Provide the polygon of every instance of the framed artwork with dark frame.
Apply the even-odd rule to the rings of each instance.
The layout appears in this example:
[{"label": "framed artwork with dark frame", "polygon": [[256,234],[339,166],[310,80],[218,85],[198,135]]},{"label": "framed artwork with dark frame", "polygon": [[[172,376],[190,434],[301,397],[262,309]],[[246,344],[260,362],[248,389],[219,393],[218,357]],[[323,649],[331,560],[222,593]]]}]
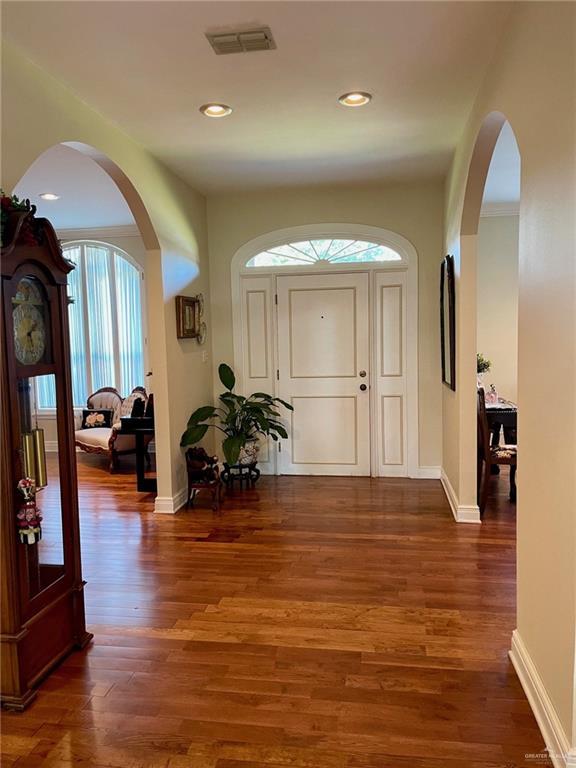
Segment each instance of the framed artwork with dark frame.
[{"label": "framed artwork with dark frame", "polygon": [[179,295],[175,297],[176,303],[177,338],[182,339],[194,339],[198,337],[199,321],[199,302],[198,297],[191,297]]},{"label": "framed artwork with dark frame", "polygon": [[195,339],[200,344],[204,344],[207,331],[206,324],[203,319],[204,313],[204,299],[202,293],[192,297],[179,295],[175,297],[176,305],[177,338],[182,339]]},{"label": "framed artwork with dark frame", "polygon": [[451,255],[447,255],[441,265],[440,294],[441,353],[442,373],[442,380],[451,390],[456,391],[456,333],[455,310],[455,281],[454,260]]}]

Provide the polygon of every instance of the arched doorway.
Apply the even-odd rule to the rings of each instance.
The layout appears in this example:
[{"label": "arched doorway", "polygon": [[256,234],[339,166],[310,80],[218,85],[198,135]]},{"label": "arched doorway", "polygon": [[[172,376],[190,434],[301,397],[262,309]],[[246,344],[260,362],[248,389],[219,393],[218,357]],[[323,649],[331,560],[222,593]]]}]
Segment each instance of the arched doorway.
[{"label": "arched doorway", "polygon": [[418,476],[417,254],[413,246],[399,234],[373,226],[330,223],[299,226],[267,233],[246,243],[236,253],[231,264],[235,361],[241,385],[246,391],[266,388],[297,405],[284,455],[268,454],[265,469],[270,473],[393,476]]},{"label": "arched doorway", "polygon": [[[84,241],[105,240],[107,244],[91,250],[110,251],[111,271],[114,272],[115,255],[128,250],[143,277],[146,271],[151,279],[141,281],[145,288],[142,292],[143,324],[143,340],[147,347],[142,356],[145,365],[141,382],[149,392],[154,390],[153,376],[145,376],[156,367],[155,361],[164,354],[161,338],[156,338],[156,325],[150,315],[163,305],[162,284],[153,277],[159,268],[160,244],[144,204],[137,190],[119,166],[93,147],[79,142],[63,142],[45,150],[29,167],[15,187],[15,193],[28,198],[38,205],[40,214],[53,221],[57,210],[49,205],[67,206],[73,214],[56,223],[56,228],[64,231],[62,239],[66,241]],[[119,211],[117,219],[108,219],[94,215],[83,221],[81,208],[77,201],[82,198],[82,176],[85,172],[96,181],[94,193],[87,196],[84,211],[91,207],[98,211],[98,191],[108,194],[112,203],[108,208],[114,207]],[[126,372],[118,373],[122,367],[121,352],[111,342],[112,360],[109,367],[116,375],[117,383],[126,382],[131,378]],[[170,482],[170,461],[163,462],[163,453],[159,450],[157,468],[158,487]],[[161,409],[156,408],[157,443],[166,439],[167,424]],[[61,191],[62,186],[66,192],[58,203],[45,203],[40,198],[42,191]],[[107,280],[107,284],[118,286],[120,274],[115,281]],[[118,312],[110,311],[110,316],[117,316]],[[134,327],[135,318],[128,323]],[[74,406],[85,407],[85,402]]]},{"label": "arched doorway", "polygon": [[459,388],[460,415],[459,434],[460,453],[459,494],[460,508],[466,510],[465,522],[481,522],[477,499],[477,389],[475,384],[477,376],[477,293],[479,230],[482,205],[487,177],[500,133],[507,122],[506,116],[499,112],[492,112],[485,118],[478,133],[470,161],[463,205],[460,229],[459,275],[457,297],[457,379],[460,383]]}]

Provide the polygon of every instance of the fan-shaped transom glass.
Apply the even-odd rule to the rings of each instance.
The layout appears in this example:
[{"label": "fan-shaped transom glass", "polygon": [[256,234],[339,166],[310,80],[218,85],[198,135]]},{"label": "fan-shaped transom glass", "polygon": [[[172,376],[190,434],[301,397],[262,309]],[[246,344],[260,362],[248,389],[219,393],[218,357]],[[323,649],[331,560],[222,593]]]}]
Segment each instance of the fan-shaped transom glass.
[{"label": "fan-shaped transom glass", "polygon": [[401,256],[395,251],[389,247],[368,241],[349,239],[330,239],[326,238],[301,241],[273,247],[259,253],[253,257],[247,262],[246,267],[266,267],[353,263],[364,263],[401,261]]}]

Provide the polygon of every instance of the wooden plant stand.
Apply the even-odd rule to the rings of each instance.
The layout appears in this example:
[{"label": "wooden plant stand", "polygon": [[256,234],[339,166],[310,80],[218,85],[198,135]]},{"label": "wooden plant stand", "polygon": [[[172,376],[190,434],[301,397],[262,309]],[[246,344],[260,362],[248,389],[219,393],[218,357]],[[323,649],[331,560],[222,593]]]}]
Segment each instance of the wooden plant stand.
[{"label": "wooden plant stand", "polygon": [[224,469],[222,473],[222,479],[228,489],[233,490],[234,482],[238,480],[241,490],[246,482],[246,487],[254,487],[261,474],[257,466],[256,462],[246,465],[237,464],[231,466],[224,462]]},{"label": "wooden plant stand", "polygon": [[221,502],[222,483],[216,457],[209,457],[203,449],[197,448],[186,451],[186,461],[188,481],[188,490],[186,508],[192,507],[197,493],[203,490],[210,491],[212,498],[212,509],[217,512],[220,508]]}]

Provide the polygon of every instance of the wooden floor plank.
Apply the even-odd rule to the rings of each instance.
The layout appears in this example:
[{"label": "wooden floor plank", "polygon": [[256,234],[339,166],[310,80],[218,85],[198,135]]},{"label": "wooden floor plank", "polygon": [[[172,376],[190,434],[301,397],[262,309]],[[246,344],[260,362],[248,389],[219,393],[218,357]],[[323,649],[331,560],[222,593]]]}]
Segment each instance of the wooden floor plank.
[{"label": "wooden floor plank", "polygon": [[79,455],[82,546],[88,624],[96,639],[85,651],[72,654],[42,686],[34,704],[23,714],[3,713],[3,764],[23,768],[103,768],[261,768],[518,768],[535,764],[527,755],[543,752],[543,741],[507,655],[515,618],[515,509],[506,500],[507,476],[493,479],[495,494],[482,526],[455,525],[439,482],[358,478],[262,478],[255,489],[228,496],[220,515],[203,506],[171,516],[153,514],[153,497],[136,492],[129,458],[119,473],[110,476],[99,457]]}]

